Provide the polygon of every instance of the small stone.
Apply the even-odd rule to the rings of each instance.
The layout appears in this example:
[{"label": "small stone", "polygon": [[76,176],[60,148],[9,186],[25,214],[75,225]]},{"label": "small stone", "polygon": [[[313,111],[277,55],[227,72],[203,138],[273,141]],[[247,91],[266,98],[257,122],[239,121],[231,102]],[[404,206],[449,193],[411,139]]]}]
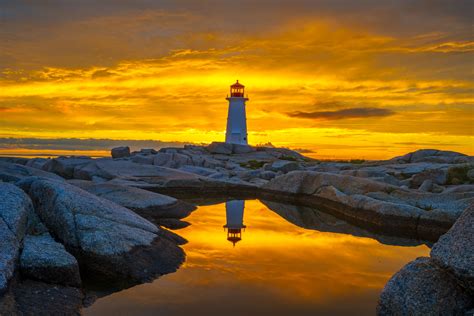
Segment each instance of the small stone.
[{"label": "small stone", "polygon": [[111,155],[113,159],[119,158],[130,157],[130,148],[127,146],[123,146],[121,147],[117,147],[112,149],[111,151]]}]

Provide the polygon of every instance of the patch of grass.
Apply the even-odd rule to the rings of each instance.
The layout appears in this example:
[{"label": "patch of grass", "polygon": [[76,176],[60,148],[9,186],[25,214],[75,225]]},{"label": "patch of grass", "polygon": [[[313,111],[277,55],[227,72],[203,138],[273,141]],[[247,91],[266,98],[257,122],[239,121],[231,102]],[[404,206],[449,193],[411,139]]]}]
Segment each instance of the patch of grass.
[{"label": "patch of grass", "polygon": [[447,184],[453,184],[453,185],[474,183],[474,181],[472,181],[468,178],[467,173],[472,169],[474,169],[474,165],[470,164],[466,164],[468,165],[464,165],[452,167],[448,169],[447,180]]},{"label": "patch of grass", "polygon": [[351,159],[349,162],[353,164],[361,164],[366,162],[366,160],[362,159]]},{"label": "patch of grass", "polygon": [[417,207],[426,211],[432,211],[434,209],[432,205],[422,205],[417,203],[416,206]]},{"label": "patch of grass", "polygon": [[253,169],[255,169],[253,170],[262,168],[266,161],[248,160],[250,161],[246,162],[240,163],[240,166],[246,168]]},{"label": "patch of grass", "polygon": [[389,194],[390,194],[395,191],[395,188],[393,187],[387,187],[385,190],[386,193]]},{"label": "patch of grass", "polygon": [[294,157],[286,155],[281,156],[279,159],[282,160],[292,161],[296,161],[298,160]]}]

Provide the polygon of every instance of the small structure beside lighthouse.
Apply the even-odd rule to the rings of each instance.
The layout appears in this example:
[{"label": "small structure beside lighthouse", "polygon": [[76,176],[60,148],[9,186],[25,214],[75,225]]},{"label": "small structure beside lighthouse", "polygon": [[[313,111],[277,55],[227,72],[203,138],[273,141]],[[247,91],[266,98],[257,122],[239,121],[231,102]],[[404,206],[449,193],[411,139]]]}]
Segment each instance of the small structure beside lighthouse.
[{"label": "small structure beside lighthouse", "polygon": [[226,137],[225,143],[240,144],[247,145],[248,143],[247,133],[246,114],[246,102],[249,98],[244,97],[244,85],[240,84],[237,79],[236,83],[230,86],[230,97],[226,98],[229,102],[227,122]]}]

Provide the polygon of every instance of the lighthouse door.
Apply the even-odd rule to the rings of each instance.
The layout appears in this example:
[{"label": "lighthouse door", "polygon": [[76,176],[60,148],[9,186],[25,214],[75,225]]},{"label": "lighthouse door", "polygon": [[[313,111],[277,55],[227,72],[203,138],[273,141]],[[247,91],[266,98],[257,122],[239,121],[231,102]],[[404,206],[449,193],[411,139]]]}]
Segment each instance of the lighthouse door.
[{"label": "lighthouse door", "polygon": [[231,137],[230,143],[239,144],[242,142],[241,137],[241,133],[233,133],[232,132]]}]

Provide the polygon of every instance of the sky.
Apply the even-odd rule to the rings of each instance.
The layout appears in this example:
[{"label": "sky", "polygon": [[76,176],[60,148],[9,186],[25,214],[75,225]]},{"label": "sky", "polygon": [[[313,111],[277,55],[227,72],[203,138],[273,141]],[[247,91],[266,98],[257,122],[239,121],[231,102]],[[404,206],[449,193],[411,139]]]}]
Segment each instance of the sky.
[{"label": "sky", "polygon": [[310,156],[326,159],[384,159],[422,148],[433,148],[474,154],[474,89],[473,63],[474,43],[472,25],[473,1],[354,1],[350,0],[198,1],[189,0],[159,1],[92,0],[72,1],[38,0],[34,1],[0,0],[0,153],[33,153],[67,151],[73,149],[96,151],[118,144],[151,144],[206,143],[225,140],[228,87],[238,79],[246,86],[249,142],[254,145],[267,143],[301,150]]}]

